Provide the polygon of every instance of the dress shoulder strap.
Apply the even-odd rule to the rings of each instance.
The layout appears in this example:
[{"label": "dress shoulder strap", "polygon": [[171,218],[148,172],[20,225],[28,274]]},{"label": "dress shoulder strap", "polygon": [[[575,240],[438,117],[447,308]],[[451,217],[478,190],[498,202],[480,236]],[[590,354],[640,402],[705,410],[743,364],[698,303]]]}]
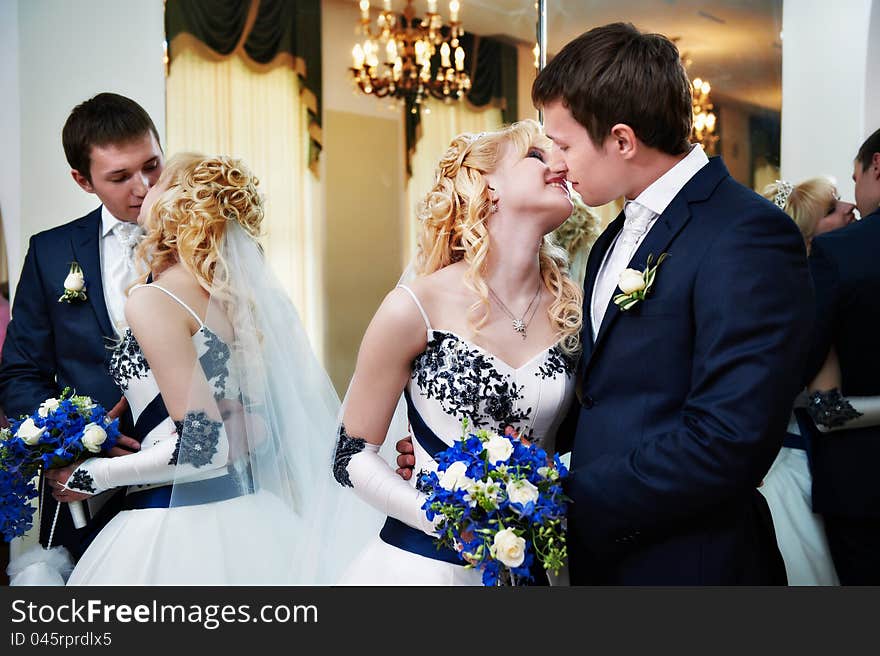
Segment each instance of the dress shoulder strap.
[{"label": "dress shoulder strap", "polygon": [[419,300],[416,295],[411,288],[403,284],[399,284],[398,287],[406,291],[411,297],[415,303],[418,309],[422,316],[428,330],[432,330],[432,328],[427,314]]},{"label": "dress shoulder strap", "polygon": [[157,289],[163,292],[177,302],[181,306],[190,313],[197,322],[201,328],[206,326],[195,311],[177,296],[169,290],[154,283],[150,283],[148,284],[139,284],[132,286],[131,291],[134,291],[135,289],[144,287]]}]

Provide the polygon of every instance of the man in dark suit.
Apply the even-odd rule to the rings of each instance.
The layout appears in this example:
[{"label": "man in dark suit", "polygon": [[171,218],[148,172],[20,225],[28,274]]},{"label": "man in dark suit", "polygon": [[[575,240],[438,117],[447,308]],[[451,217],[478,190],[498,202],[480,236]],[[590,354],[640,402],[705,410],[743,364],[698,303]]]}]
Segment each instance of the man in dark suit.
[{"label": "man in dark suit", "polygon": [[[767,505],[756,489],[781,446],[790,409],[802,379],[813,307],[803,241],[792,221],[776,207],[732,179],[720,158],[708,159],[700,147],[689,144],[692,116],[690,85],[674,44],[661,35],[643,34],[627,23],[594,28],[565,46],[537,77],[532,90],[534,103],[543,109],[546,132],[555,143],[553,164],[592,207],[625,196],[624,212],[603,232],[590,253],[585,276],[584,323],[576,402],[572,412],[569,537],[570,571],[572,584],[659,585],[785,584],[785,575]],[[650,287],[639,273],[656,266]]]},{"label": "man in dark suit", "polygon": [[[109,409],[120,403],[121,392],[108,373],[109,345],[118,338],[124,323],[124,290],[133,280],[133,247],[138,241],[137,218],[142,200],[162,172],[163,156],[157,131],[147,112],[131,99],[104,92],[75,107],[61,132],[63,145],[74,181],[85,191],[96,195],[103,205],[83,217],[31,237],[17,289],[0,365],[0,405],[9,418],[31,413],[47,398],[59,396],[65,386],[90,396]],[[95,517],[84,529],[74,529],[69,512],[60,512],[52,544],[66,546],[76,560],[95,531]],[[80,266],[84,275],[86,300],[60,301],[72,262]],[[56,504],[51,491],[41,480],[40,543],[47,543]],[[138,441],[124,436],[113,455],[119,455],[139,449]],[[120,421],[123,433],[132,434],[130,414],[124,411]],[[116,499],[101,499],[106,502],[105,515],[112,514]],[[65,501],[79,500],[73,493],[66,493]]]},{"label": "man in dark suit", "polygon": [[[861,220],[813,239],[809,261],[816,294],[815,334],[806,378],[811,381],[821,367],[831,347],[836,347],[841,373],[841,392],[845,397],[880,396],[880,351],[877,347],[876,327],[880,321],[880,270],[877,265],[880,248],[880,133],[880,129],[871,135],[860,148],[854,164],[855,197]],[[880,485],[877,474],[877,464],[880,459],[880,427],[875,426],[824,433],[810,432],[813,511],[822,514],[831,553],[841,584],[880,585]]]}]

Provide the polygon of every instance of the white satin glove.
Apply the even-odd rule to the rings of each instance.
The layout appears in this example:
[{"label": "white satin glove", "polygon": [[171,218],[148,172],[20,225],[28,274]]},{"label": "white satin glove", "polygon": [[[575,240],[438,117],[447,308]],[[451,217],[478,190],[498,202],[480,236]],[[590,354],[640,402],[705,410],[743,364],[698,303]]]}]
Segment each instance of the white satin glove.
[{"label": "white satin glove", "polygon": [[334,476],[341,485],[353,487],[357,496],[381,512],[431,536],[436,536],[435,523],[428,520],[422,506],[427,498],[425,494],[415,488],[396,474],[395,470],[378,454],[379,445],[371,444],[360,438],[351,438],[343,432],[338,445],[334,463]]}]

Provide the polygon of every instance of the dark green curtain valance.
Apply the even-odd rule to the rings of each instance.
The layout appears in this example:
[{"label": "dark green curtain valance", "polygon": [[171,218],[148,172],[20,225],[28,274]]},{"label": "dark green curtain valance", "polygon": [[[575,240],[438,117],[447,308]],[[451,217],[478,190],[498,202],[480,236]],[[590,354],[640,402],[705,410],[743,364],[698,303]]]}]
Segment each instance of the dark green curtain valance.
[{"label": "dark green curtain valance", "polygon": [[[466,98],[470,105],[481,108],[491,104],[501,109],[503,123],[509,123],[516,121],[518,116],[518,102],[517,47],[511,44],[491,37],[482,37],[466,32],[460,39],[464,51],[472,86]],[[418,140],[421,119],[418,105],[414,114],[412,105],[408,105],[405,112],[406,122],[407,172],[411,175],[411,156]],[[431,99],[429,103],[442,101]]]},{"label": "dark green curtain valance", "polygon": [[182,34],[189,34],[219,56],[230,56],[240,43],[247,58],[256,64],[267,65],[280,55],[289,54],[297,64],[297,71],[304,86],[314,100],[309,106],[310,120],[310,163],[316,163],[321,145],[321,106],[322,84],[321,49],[321,17],[320,0],[166,0],[165,25],[170,60],[175,59],[174,38]]}]

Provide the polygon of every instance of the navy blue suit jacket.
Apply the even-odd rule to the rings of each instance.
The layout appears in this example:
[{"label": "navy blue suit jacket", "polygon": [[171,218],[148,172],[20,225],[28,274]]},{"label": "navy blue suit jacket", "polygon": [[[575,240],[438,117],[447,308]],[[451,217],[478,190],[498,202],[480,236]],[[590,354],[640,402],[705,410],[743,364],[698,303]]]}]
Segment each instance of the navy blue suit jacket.
[{"label": "navy blue suit jacket", "polygon": [[[119,401],[122,393],[108,373],[109,354],[115,335],[105,303],[102,285],[99,244],[101,225],[101,207],[83,217],[31,237],[14,300],[12,319],[7,330],[0,367],[0,405],[8,418],[33,413],[46,398],[56,396],[67,386],[94,398],[109,410]],[[65,303],[57,301],[64,291],[63,284],[73,260],[80,264],[84,273],[88,300]],[[89,529],[75,531],[68,512],[60,512],[54,543],[66,545],[75,558],[81,553],[83,537]],[[56,504],[46,489],[41,495],[43,505],[40,541],[45,544]],[[120,423],[124,432],[130,431],[130,414]]]},{"label": "navy blue suit jacket", "polygon": [[[880,322],[880,271],[877,254],[880,247],[880,209],[843,229],[821,235],[813,240],[809,260],[816,293],[816,313],[814,337],[806,379],[811,380],[821,367],[831,345],[836,346],[841,370],[842,394],[853,396],[880,396],[880,350],[877,346],[876,328]],[[880,485],[877,481],[877,464],[880,460],[880,426],[825,433],[811,432],[811,463],[813,479],[813,508],[815,512],[853,517],[880,517]]]},{"label": "navy blue suit jacket", "polygon": [[629,265],[641,271],[649,254],[669,253],[646,300],[624,313],[611,302],[594,344],[588,316],[593,288],[602,259],[624,222],[621,214],[600,237],[590,253],[585,279],[583,351],[578,374],[578,400],[568,422],[575,425],[572,444],[572,473],[566,489],[573,500],[569,521],[570,570],[573,584],[674,585],[784,584],[785,576],[766,502],[756,489],[781,447],[791,406],[803,376],[813,313],[811,285],[803,241],[793,221],[771,203],[734,181],[719,158],[712,158],[677,195],[646,236]]}]

